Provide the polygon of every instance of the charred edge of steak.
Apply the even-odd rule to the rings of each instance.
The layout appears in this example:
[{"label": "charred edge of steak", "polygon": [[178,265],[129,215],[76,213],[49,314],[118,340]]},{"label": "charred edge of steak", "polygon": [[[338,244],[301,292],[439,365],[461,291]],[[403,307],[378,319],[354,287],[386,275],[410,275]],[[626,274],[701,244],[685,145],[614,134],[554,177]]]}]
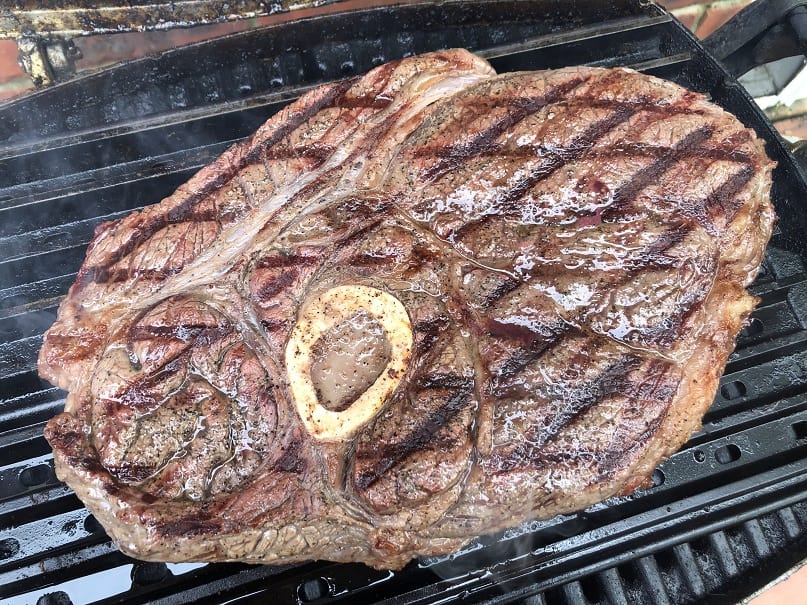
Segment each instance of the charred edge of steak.
[{"label": "charred edge of steak", "polygon": [[473,388],[467,388],[458,391],[451,396],[448,401],[426,418],[406,436],[399,442],[379,452],[377,461],[370,469],[359,474],[355,480],[355,485],[358,490],[365,491],[382,478],[384,474],[415,452],[425,448],[431,443],[435,434],[448,422],[467,405],[473,394]]},{"label": "charred edge of steak", "polygon": [[260,160],[262,151],[278,142],[302,125],[310,118],[323,109],[332,106],[356,81],[356,77],[335,85],[324,95],[298,113],[294,114],[268,138],[242,156],[239,162],[223,167],[212,179],[207,181],[199,190],[189,195],[179,204],[168,212],[150,217],[128,238],[124,244],[111,253],[107,261],[99,265],[82,268],[76,283],[84,284],[90,282],[107,283],[112,275],[111,269],[137,247],[167,225],[192,220],[201,220],[206,214],[195,215],[194,210],[197,205],[226,184],[245,167]]}]

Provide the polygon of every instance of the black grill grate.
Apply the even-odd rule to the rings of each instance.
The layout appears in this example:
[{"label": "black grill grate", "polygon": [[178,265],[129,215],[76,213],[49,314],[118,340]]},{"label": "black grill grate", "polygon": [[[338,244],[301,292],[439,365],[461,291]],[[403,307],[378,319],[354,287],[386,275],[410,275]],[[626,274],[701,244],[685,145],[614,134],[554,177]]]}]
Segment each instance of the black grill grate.
[{"label": "black grill grate", "polygon": [[[634,603],[661,605],[676,603],[696,605],[705,602],[733,604],[782,572],[780,566],[795,565],[801,561],[807,542],[803,532],[807,517],[807,504],[801,502],[699,538],[609,569],[598,574],[554,588],[524,602],[551,605],[626,605]],[[771,565],[771,555],[781,553],[778,565]]]},{"label": "black grill grate", "polygon": [[[725,74],[686,30],[655,6],[638,2],[447,2],[379,8],[319,18],[231,36],[127,64],[0,107],[0,527],[0,597],[11,603],[105,603],[266,602],[378,601],[396,603],[475,601],[536,603],[664,603],[729,602],[757,588],[807,554],[807,246],[807,186],[774,130],[735,81]],[[171,565],[138,563],[119,553],[75,496],[54,477],[51,453],[41,434],[45,422],[63,407],[63,393],[37,378],[35,363],[42,333],[54,319],[57,304],[74,279],[95,226],[163,198],[233,142],[253,132],[271,113],[312,85],[364,71],[383,61],[452,45],[479,51],[500,71],[557,67],[571,64],[630,65],[706,93],[766,138],[770,155],[778,161],[773,196],[781,220],[753,291],[763,302],[739,340],[703,429],[655,472],[653,487],[582,511],[480,539],[454,557],[421,560],[394,574],[357,565],[311,564],[280,568],[233,565]]]}]

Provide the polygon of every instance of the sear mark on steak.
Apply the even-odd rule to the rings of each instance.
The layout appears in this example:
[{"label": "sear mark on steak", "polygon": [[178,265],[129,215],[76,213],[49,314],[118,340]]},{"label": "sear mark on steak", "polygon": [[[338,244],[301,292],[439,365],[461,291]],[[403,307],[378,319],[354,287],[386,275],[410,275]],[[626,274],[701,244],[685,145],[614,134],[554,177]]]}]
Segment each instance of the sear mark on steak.
[{"label": "sear mark on steak", "polygon": [[238,561],[277,564],[313,559],[360,561],[382,568],[399,568],[415,556],[452,552],[479,534],[574,510],[635,488],[700,425],[737,334],[756,301],[744,290],[756,274],[775,218],[769,199],[771,164],[754,133],[693,91],[625,69],[576,68],[497,75],[484,61],[462,50],[416,56],[378,67],[366,75],[314,89],[275,115],[249,139],[233,147],[162,202],[97,229],[81,271],[44,341],[39,364],[41,376],[70,391],[64,411],[46,426],[59,477],[69,483],[125,553],[163,561]]}]

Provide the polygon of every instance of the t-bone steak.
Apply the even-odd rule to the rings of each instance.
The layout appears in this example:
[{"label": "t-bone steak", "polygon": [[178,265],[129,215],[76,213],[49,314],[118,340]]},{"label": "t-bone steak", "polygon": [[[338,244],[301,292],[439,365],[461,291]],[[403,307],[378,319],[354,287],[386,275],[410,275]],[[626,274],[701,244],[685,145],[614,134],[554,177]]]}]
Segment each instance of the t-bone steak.
[{"label": "t-bone steak", "polygon": [[630,493],[699,426],[739,330],[757,301],[744,290],[757,273],[775,219],[769,196],[772,164],[755,134],[726,112],[678,85],[626,69],[573,68],[497,75],[486,62],[461,49],[413,57],[379,66],[367,75],[321,86],[288,106],[161,202],[97,228],[88,255],[43,344],[40,375],[69,392],[65,410],[46,427],[59,477],[71,486],[123,551],[138,558],[165,561],[240,561],[276,564],[313,559],[360,561],[379,568],[398,568],[416,556],[453,552],[477,535],[583,508],[612,495]]}]

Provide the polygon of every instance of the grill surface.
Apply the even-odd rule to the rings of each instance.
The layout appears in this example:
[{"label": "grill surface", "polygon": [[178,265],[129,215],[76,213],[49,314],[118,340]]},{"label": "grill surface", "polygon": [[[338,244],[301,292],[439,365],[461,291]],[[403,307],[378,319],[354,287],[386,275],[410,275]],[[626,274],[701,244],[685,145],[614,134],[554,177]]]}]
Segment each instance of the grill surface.
[{"label": "grill surface", "polygon": [[[325,17],[240,34],[145,59],[48,90],[0,108],[0,374],[0,597],[9,603],[164,602],[264,602],[269,595],[277,604],[329,600],[413,603],[479,600],[533,603],[680,603],[736,601],[807,555],[807,247],[807,184],[776,134],[739,85],[717,66],[691,35],[659,9],[643,2],[557,2],[461,2],[379,8]],[[359,565],[311,564],[279,568],[224,565],[138,563],[119,553],[71,491],[55,479],[49,447],[42,436],[43,423],[62,409],[64,393],[37,378],[35,362],[42,334],[55,317],[57,304],[73,281],[95,226],[163,198],[235,141],[251,133],[278,108],[314,84],[366,71],[378,63],[420,52],[457,45],[482,53],[499,72],[583,64],[606,66],[629,65],[705,93],[759,132],[779,166],[775,171],[773,197],[780,219],[759,278],[751,289],[763,301],[739,339],[702,430],[653,474],[654,487],[602,503],[577,514],[528,524],[499,535],[482,537],[456,556],[421,560],[398,572],[379,572]]]}]

